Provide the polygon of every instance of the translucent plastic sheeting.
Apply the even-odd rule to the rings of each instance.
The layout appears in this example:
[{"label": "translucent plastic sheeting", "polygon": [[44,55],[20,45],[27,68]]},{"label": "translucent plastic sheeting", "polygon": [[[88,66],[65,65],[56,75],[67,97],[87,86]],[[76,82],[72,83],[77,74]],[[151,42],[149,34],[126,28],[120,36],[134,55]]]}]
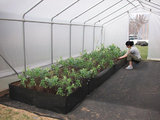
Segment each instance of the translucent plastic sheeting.
[{"label": "translucent plastic sheeting", "polygon": [[[69,22],[71,19],[80,14],[89,8],[101,1],[103,0],[82,0],[75,5],[65,12],[63,12],[65,13],[60,15],[56,18],[60,20],[63,19]],[[87,13],[84,14],[74,21],[72,21],[77,23],[78,22],[83,23],[92,17],[104,10],[108,8],[114,4],[122,0],[116,0],[112,1],[108,0],[106,0],[100,4],[87,12]],[[93,25],[93,22],[92,23]]]},{"label": "translucent plastic sheeting", "polygon": [[[134,2],[132,3],[136,5],[134,6],[128,2],[124,1],[122,1],[117,4],[114,4],[118,2],[114,1],[115,2],[111,4],[113,5],[109,5],[113,7],[109,7],[109,6],[104,9],[98,12],[101,13],[102,11],[102,14],[96,14],[97,16],[95,18],[91,17],[89,17],[94,19],[91,19],[88,23],[88,24],[92,24],[96,22],[98,23],[95,25],[101,25],[108,20],[109,20],[122,13],[129,10],[139,4],[136,2]],[[108,8],[110,9],[107,9]],[[106,9],[108,10],[105,10]]]},{"label": "translucent plastic sheeting", "polygon": [[3,76],[7,76],[9,74],[14,74],[14,73],[10,68],[0,56],[0,77]]},{"label": "translucent plastic sheeting", "polygon": [[38,2],[40,0],[0,0],[0,18],[8,18],[21,19],[24,13]]},{"label": "translucent plastic sheeting", "polygon": [[119,18],[109,23],[105,26],[104,34],[105,34],[104,42],[105,46],[108,46],[114,44],[120,48],[120,49],[125,50],[126,50],[125,42],[128,40],[129,30],[129,18],[127,13],[125,14]]},{"label": "translucent plastic sheeting", "polygon": [[151,0],[149,3],[149,0],[143,0],[141,1],[143,6],[143,7],[147,8],[150,12],[151,9],[152,12],[156,12],[160,14],[160,1],[158,0]]},{"label": "translucent plastic sheeting", "polygon": [[83,26],[73,26],[72,29],[72,34],[71,39],[72,37],[71,42],[71,55],[74,57],[80,56],[80,54],[82,51],[82,46],[83,32]]},{"label": "translucent plastic sheeting", "polygon": [[[69,6],[73,3],[77,1],[78,0],[55,0],[57,1],[53,0],[45,0],[41,3],[28,14],[26,15],[26,19],[36,20],[51,21],[51,18],[56,15]],[[64,20],[65,22],[65,18],[63,18],[62,21]],[[71,14],[70,12],[69,14]]]},{"label": "translucent plastic sheeting", "polygon": [[159,53],[160,49],[160,45],[159,47],[160,43],[160,38],[159,40],[160,36],[159,32],[160,30],[160,16],[159,16],[152,14],[150,15],[149,26],[149,39],[148,54],[148,59],[156,60],[160,60],[160,55]]},{"label": "translucent plastic sheeting", "polygon": [[[65,0],[54,1],[50,0],[44,0],[44,2],[43,2],[39,5],[32,11],[28,14],[26,16],[27,19],[37,20],[37,19],[50,21],[51,18],[56,15],[61,11],[63,10],[76,1],[77,0],[69,0],[71,1]],[[85,11],[89,8],[101,1],[103,0],[80,0],[71,7],[62,13],[53,20],[56,22],[62,22],[69,23],[71,19],[72,19],[78,15]],[[92,16],[108,7],[109,6],[121,0],[117,0],[111,1],[106,0],[101,4],[96,7],[95,8],[93,12],[92,10],[90,14],[87,13],[87,16],[82,19],[79,19],[78,22],[82,23],[83,21],[88,19],[89,17],[88,15]]]},{"label": "translucent plastic sheeting", "polygon": [[[71,32],[69,25],[61,25],[53,24],[53,33],[51,33],[51,24],[25,22],[25,29],[26,55],[26,59],[27,67],[33,68],[36,67],[46,65],[51,63],[51,34],[53,34],[53,62],[54,62],[61,57],[68,58],[70,54],[70,39],[71,41],[71,56],[79,56],[82,51],[83,45],[83,39],[84,41],[84,48],[89,52],[93,50],[93,46],[95,48],[100,45],[102,37],[101,36],[101,30],[102,28],[85,26],[85,30],[82,26],[71,25]],[[129,10],[139,3],[135,0],[132,4],[125,0],[113,0],[115,1],[107,0],[79,0],[81,1],[73,0],[61,0],[57,1],[49,0],[45,0],[30,11],[25,17],[26,20],[48,21],[50,22],[52,17],[56,16],[53,20],[53,22],[76,23],[84,24],[101,25],[105,22],[112,19],[118,15]],[[2,31],[0,34],[0,52],[15,69],[19,72],[24,69],[24,60],[23,37],[23,27],[22,21],[16,22],[2,21],[1,19],[0,24],[0,31]],[[16,0],[12,1],[6,0],[0,0],[0,18],[10,18],[22,20],[22,15],[26,12],[39,2],[41,0]],[[3,66],[0,72],[8,70],[10,71],[6,65],[2,64]],[[94,23],[99,20],[108,15],[110,16],[96,24]],[[113,32],[112,28],[108,31],[111,35],[111,31]],[[88,10],[89,11],[83,14],[82,13]],[[117,28],[115,27],[113,22],[113,28]],[[120,37],[124,38],[124,34]],[[69,38],[71,33],[71,39]],[[71,6],[74,2],[75,4]],[[84,39],[82,38],[84,34]],[[120,41],[120,39],[116,41]],[[98,5],[96,4],[101,3]]]},{"label": "translucent plastic sheeting", "polygon": [[[69,0],[71,1],[65,0],[60,0],[56,1],[50,0],[45,0],[42,2],[28,13],[27,15],[26,13],[25,19],[43,21],[48,21],[50,22],[52,17],[53,17],[59,13],[62,12],[57,17],[55,17],[54,21],[57,22],[59,22],[70,23],[72,19],[79,15],[81,15],[80,16],[72,21],[72,23],[79,23],[83,24],[86,20],[88,22],[85,24],[92,24],[101,18],[110,13],[128,4],[130,4],[123,9],[126,10],[132,7],[135,5],[139,4],[136,0],[130,1],[134,3],[130,3],[126,0],[113,0],[115,1],[107,0],[103,0],[105,1],[99,0],[80,0],[77,2],[76,2],[77,0]],[[34,0],[16,0],[12,1],[6,0],[1,0],[0,9],[0,10],[2,13],[0,16],[2,18],[8,18],[8,16],[11,18],[20,18],[22,19],[23,14],[37,3],[40,1]],[[91,20],[88,20],[93,17],[100,13],[102,13],[93,19]],[[84,11],[88,11],[86,13],[82,14]],[[69,6],[74,3],[75,3],[73,6]],[[60,12],[65,9],[67,10],[64,10],[66,11]],[[96,6],[94,5],[99,4]]]},{"label": "translucent plastic sheeting", "polygon": [[69,57],[69,25],[58,25],[54,24],[53,27],[53,58],[55,63],[61,56],[64,60],[65,59]]},{"label": "translucent plastic sheeting", "polygon": [[49,24],[32,23],[26,23],[25,25],[26,31],[26,35],[25,33],[26,39],[26,55],[27,61],[26,59],[27,65],[27,67],[34,68],[32,67],[37,67],[49,64],[51,63],[51,29],[50,31],[51,27]]},{"label": "translucent plastic sheeting", "polygon": [[[23,44],[22,27],[22,23],[17,22],[1,21],[0,22],[0,54],[13,66],[16,70],[17,71],[22,71],[24,69],[24,65],[23,60],[24,62],[23,49]],[[3,74],[5,70],[7,73],[11,72],[12,74],[12,70],[8,67],[6,67],[6,62],[4,65],[4,61],[0,61],[0,77],[2,72]]]},{"label": "translucent plastic sheeting", "polygon": [[151,2],[155,3],[160,5],[160,1],[158,0],[151,0]]},{"label": "translucent plastic sheeting", "polygon": [[152,12],[156,12],[160,14],[160,7],[157,9],[153,7],[146,5],[143,6],[150,11],[151,9]]}]

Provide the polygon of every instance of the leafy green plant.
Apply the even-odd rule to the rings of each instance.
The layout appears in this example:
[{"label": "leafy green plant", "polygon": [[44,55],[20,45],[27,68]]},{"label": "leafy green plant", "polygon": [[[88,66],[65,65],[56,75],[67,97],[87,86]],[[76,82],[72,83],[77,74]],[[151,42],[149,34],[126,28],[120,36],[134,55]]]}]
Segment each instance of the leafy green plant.
[{"label": "leafy green plant", "polygon": [[30,80],[29,87],[37,86],[36,85],[36,83],[34,78],[31,78]]},{"label": "leafy green plant", "polygon": [[83,68],[80,70],[80,74],[81,78],[90,78],[91,76],[90,72],[85,68]]},{"label": "leafy green plant", "polygon": [[55,64],[51,65],[51,68],[44,69],[40,68],[30,69],[28,68],[26,72],[18,76],[21,81],[21,85],[27,88],[36,87],[34,88],[41,87],[47,89],[54,90],[57,95],[66,96],[70,95],[74,90],[80,87],[82,87],[82,83],[87,81],[87,79],[94,78],[100,71],[105,69],[105,68],[113,66],[115,61],[118,57],[123,55],[126,52],[120,50],[117,46],[113,45],[108,46],[110,47],[105,48],[104,44],[95,50],[90,53],[86,53],[88,52],[86,51],[83,52],[81,57],[76,58],[72,58],[72,57],[65,60],[64,61],[61,57],[60,60]]},{"label": "leafy green plant", "polygon": [[53,76],[53,77],[47,80],[47,81],[49,88],[51,88],[58,85],[58,79],[60,79],[56,76]]},{"label": "leafy green plant", "polygon": [[45,78],[41,80],[40,85],[41,87],[45,88],[49,87],[47,85],[47,81],[50,79],[47,77],[45,77]]},{"label": "leafy green plant", "polygon": [[51,68],[54,72],[55,74],[59,74],[58,73],[60,69],[61,68],[57,65],[53,64],[52,63]]},{"label": "leafy green plant", "polygon": [[65,96],[65,92],[64,94],[63,89],[62,87],[59,87],[56,93],[58,95]]},{"label": "leafy green plant", "polygon": [[22,87],[23,85],[26,89],[26,83],[25,83],[27,80],[25,76],[23,75],[18,75],[18,77],[21,81],[20,80]]}]

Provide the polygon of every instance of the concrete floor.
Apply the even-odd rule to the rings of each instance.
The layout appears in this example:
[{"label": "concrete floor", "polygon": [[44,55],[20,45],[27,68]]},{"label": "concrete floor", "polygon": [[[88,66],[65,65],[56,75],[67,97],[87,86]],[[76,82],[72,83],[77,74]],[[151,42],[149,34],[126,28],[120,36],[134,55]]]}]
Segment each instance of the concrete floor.
[{"label": "concrete floor", "polygon": [[3,104],[17,108],[22,109],[28,110],[28,111],[49,116],[54,118],[54,117],[58,118],[62,120],[160,120],[160,66],[160,62],[149,61],[147,62],[142,62],[138,64],[135,65],[133,70],[125,70],[124,67],[117,72],[111,77],[103,84],[89,95],[86,98],[82,103],[69,113],[65,115],[42,109],[40,109],[34,106],[32,106],[9,99],[8,96],[4,97],[5,98],[0,98],[0,104]]}]

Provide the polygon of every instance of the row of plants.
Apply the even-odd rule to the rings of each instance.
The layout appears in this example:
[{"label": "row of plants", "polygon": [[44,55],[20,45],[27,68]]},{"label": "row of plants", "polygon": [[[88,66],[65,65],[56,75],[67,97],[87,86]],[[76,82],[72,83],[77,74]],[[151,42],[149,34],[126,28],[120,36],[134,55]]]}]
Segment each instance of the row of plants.
[{"label": "row of plants", "polygon": [[102,46],[98,48],[90,53],[88,53],[85,51],[82,53],[80,57],[74,58],[68,58],[67,60],[63,60],[62,58],[54,64],[49,68],[44,69],[40,68],[30,69],[28,67],[27,71],[19,75],[20,82],[20,86],[38,91],[42,91],[63,96],[67,96],[69,95],[78,88],[84,86],[82,85],[87,85],[88,81],[89,80],[93,78],[99,73],[105,69],[113,66],[119,56],[122,56],[125,52],[126,51],[121,51],[117,46],[113,45],[110,46],[106,48],[105,48],[103,44]]}]

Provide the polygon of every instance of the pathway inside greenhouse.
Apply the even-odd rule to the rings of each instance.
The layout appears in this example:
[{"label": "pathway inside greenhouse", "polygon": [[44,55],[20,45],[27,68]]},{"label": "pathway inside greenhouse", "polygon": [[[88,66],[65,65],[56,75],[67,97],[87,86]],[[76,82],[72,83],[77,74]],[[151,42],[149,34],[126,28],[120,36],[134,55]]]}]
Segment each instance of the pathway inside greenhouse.
[{"label": "pathway inside greenhouse", "polygon": [[111,77],[102,85],[85,98],[85,100],[71,112],[65,115],[42,109],[37,108],[26,104],[11,100],[7,96],[0,98],[0,104],[6,105],[12,107],[20,109],[23,109],[34,113],[38,113],[38,115],[43,115],[54,118],[58,118],[62,120],[159,120],[160,118],[160,76],[159,72],[160,68],[160,62],[152,61],[143,61],[142,63],[136,64],[133,70],[124,70],[125,66],[122,68]]}]

